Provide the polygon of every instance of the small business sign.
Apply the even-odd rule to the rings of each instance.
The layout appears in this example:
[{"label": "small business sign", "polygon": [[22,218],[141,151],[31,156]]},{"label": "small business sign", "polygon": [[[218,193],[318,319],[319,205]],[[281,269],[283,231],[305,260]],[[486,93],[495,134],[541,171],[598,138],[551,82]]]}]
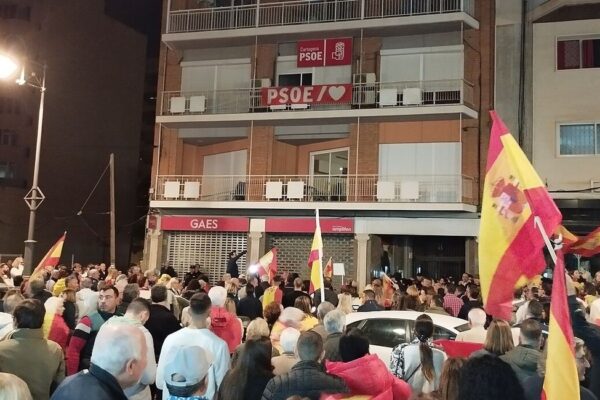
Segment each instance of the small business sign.
[{"label": "small business sign", "polygon": [[232,232],[248,232],[249,228],[249,218],[238,217],[200,216],[162,216],[160,222],[161,230],[166,231],[209,231]]},{"label": "small business sign", "polygon": [[[270,233],[314,233],[316,226],[315,218],[267,218],[265,222],[265,232]],[[354,233],[354,219],[350,218],[320,218],[321,233],[326,234],[331,234],[336,233],[349,234]]]}]

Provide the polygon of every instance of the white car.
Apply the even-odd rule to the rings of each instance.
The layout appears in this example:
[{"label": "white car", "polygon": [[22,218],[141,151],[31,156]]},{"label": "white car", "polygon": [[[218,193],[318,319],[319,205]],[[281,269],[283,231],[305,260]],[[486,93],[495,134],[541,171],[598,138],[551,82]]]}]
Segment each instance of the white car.
[{"label": "white car", "polygon": [[[381,360],[389,366],[391,353],[394,347],[399,344],[412,341],[415,337],[414,332],[415,319],[424,312],[412,311],[373,311],[371,312],[357,312],[346,315],[346,329],[358,328],[370,339],[370,353],[378,355]],[[450,316],[430,313],[425,313],[432,318],[434,325],[434,329],[433,340],[444,339],[453,340],[458,333],[469,329],[468,321]]]}]

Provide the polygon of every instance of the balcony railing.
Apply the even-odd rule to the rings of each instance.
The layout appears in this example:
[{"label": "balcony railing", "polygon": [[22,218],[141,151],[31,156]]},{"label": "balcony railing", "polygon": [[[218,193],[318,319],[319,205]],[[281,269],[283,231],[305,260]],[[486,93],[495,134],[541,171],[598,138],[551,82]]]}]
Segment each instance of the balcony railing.
[{"label": "balcony railing", "polygon": [[236,6],[178,10],[170,10],[166,33],[194,32],[289,25],[308,24],[397,17],[406,17],[422,15],[461,12],[474,16],[475,9],[474,0],[309,0],[285,1]]},{"label": "balcony railing", "polygon": [[273,112],[288,110],[300,111],[321,110],[332,110],[401,107],[414,107],[465,104],[474,105],[474,97],[473,84],[463,80],[451,80],[402,82],[368,83],[353,84],[351,103],[290,104],[286,105],[266,106],[261,104],[261,88],[246,89],[215,90],[192,92],[170,91],[161,93],[161,115],[215,114]]},{"label": "balcony railing", "polygon": [[154,193],[154,200],[173,200],[231,202],[257,201],[280,202],[292,201],[299,202],[382,202],[405,203],[474,203],[474,191],[478,189],[473,178],[463,175],[399,175],[389,176],[367,175],[337,175],[333,176],[321,175],[316,176],[302,175],[236,175],[232,176],[212,175],[197,176],[183,175],[158,176]]}]

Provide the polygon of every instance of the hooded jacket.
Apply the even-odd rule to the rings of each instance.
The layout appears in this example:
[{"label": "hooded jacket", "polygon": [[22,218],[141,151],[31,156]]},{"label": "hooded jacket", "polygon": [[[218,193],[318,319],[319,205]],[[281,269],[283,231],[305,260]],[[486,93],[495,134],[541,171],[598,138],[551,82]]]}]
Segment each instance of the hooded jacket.
[{"label": "hooded jacket", "polygon": [[236,347],[241,344],[243,329],[241,321],[234,315],[230,313],[223,307],[217,307],[213,306],[210,313],[211,323],[211,331],[227,343],[230,354],[235,352]]},{"label": "hooded jacket", "polygon": [[509,364],[516,374],[518,379],[522,382],[527,378],[536,374],[537,370],[537,365],[540,355],[540,351],[528,346],[519,345],[506,353],[500,357],[501,360]]},{"label": "hooded jacket", "polygon": [[384,362],[379,359],[376,355],[368,354],[360,358],[347,363],[326,361],[326,368],[328,373],[343,379],[353,395],[366,395],[373,396],[371,400],[406,400],[410,398],[412,392],[410,385],[391,374]]}]

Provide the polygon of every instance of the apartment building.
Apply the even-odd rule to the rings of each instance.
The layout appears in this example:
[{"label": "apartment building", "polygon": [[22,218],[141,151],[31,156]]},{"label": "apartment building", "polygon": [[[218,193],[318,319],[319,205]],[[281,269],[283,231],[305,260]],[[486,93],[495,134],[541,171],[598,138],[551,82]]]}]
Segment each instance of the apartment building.
[{"label": "apartment building", "polygon": [[325,258],[344,265],[344,274],[363,285],[383,267],[410,277],[419,271],[436,276],[462,273],[465,269],[476,272],[476,242],[482,156],[486,152],[493,84],[494,1],[478,0],[336,0],[215,3],[165,0],[152,184],[144,262],[151,268],[168,263],[181,273],[196,262],[215,279],[224,273],[228,251],[249,250],[239,263],[247,268],[272,247],[278,248],[279,270],[308,274],[306,263],[314,230],[314,210],[320,208]]}]

